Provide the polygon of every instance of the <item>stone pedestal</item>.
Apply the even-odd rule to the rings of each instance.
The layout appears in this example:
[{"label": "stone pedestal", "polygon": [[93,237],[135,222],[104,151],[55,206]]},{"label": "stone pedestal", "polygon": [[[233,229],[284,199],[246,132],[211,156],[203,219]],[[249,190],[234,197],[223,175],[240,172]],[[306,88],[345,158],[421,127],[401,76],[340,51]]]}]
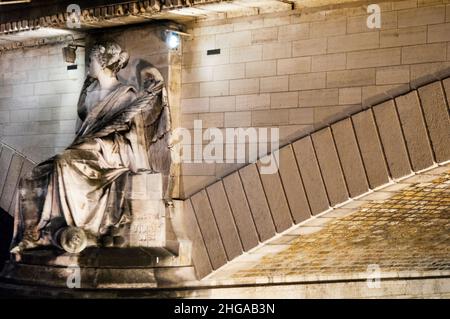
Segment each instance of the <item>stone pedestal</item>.
[{"label": "stone pedestal", "polygon": [[119,246],[115,245],[108,247],[88,247],[79,253],[72,254],[55,248],[42,248],[23,252],[19,260],[7,262],[0,276],[0,281],[17,285],[34,286],[49,286],[64,289],[68,289],[73,278],[80,278],[80,289],[110,289],[155,288],[177,285],[184,282],[192,282],[197,280],[191,258],[192,245],[181,229],[180,225],[171,225],[178,222],[182,213],[182,205],[178,203],[172,206],[166,206],[163,198],[162,175],[144,172],[136,174],[130,175],[126,196],[127,206],[132,220],[120,229],[113,230],[108,236],[115,243],[119,237],[123,243]]},{"label": "stone pedestal", "polygon": [[141,172],[141,173],[130,175],[128,191],[126,195],[132,219],[130,224],[125,227],[124,234],[125,240],[124,247],[134,247],[151,248],[158,251],[159,254],[166,255],[178,255],[178,243],[170,221],[170,209],[165,204],[163,198],[163,184],[162,175],[158,173]]},{"label": "stone pedestal", "polygon": [[[68,288],[67,284],[77,272],[80,276],[80,289],[119,289],[142,288],[155,288],[175,286],[188,282],[193,282],[197,281],[191,258],[192,252],[192,245],[183,232],[180,224],[172,227],[172,223],[177,224],[182,213],[182,205],[176,201],[174,207],[166,207],[160,212],[166,214],[160,231],[158,246],[151,240],[133,242],[133,236],[129,237],[128,247],[112,247],[108,248],[94,247],[89,247],[76,255],[55,249],[39,249],[26,251],[22,254],[20,262],[11,261],[6,264],[0,276],[0,281],[29,288],[33,287],[46,286],[64,289]],[[173,254],[171,246],[175,240],[168,238],[178,238],[176,248],[178,254]],[[76,294],[76,289],[70,289],[71,293]],[[147,243],[153,245],[144,247]]]}]

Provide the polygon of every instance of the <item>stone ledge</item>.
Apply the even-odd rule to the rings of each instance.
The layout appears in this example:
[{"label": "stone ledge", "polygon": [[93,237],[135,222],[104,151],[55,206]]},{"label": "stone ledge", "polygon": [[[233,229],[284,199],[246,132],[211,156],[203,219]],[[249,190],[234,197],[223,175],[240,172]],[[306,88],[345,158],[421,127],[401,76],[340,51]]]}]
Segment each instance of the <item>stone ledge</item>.
[{"label": "stone ledge", "polygon": [[[196,281],[194,266],[171,267],[104,267],[100,268],[96,267],[84,267],[80,266],[79,271],[81,289],[125,289],[148,288],[166,287],[171,286],[179,287],[181,282],[191,283]],[[67,283],[76,273],[75,266],[61,267],[57,267],[38,265],[16,264],[7,263],[3,269],[1,281],[23,287],[32,286],[63,288],[67,288]]]},{"label": "stone ledge", "polygon": [[0,298],[6,298],[12,295],[20,297],[35,298],[118,298],[218,298],[260,298],[274,298],[274,292],[277,298],[399,298],[436,298],[450,295],[450,279],[448,275],[444,276],[430,274],[429,276],[419,277],[410,276],[406,277],[386,277],[380,280],[380,288],[368,288],[366,279],[355,280],[315,281],[305,282],[273,283],[257,282],[244,284],[216,283],[216,286],[208,285],[197,286],[193,285],[180,288],[162,288],[142,289],[132,288],[123,290],[111,289],[105,289],[95,290],[40,287],[29,285],[21,285],[5,282],[0,282]]},{"label": "stone ledge", "polygon": [[[85,0],[80,3],[82,8],[80,21],[83,26],[88,26],[99,21],[131,16],[146,18],[160,16],[162,12],[202,4],[220,2],[223,0],[179,0],[163,1],[158,0],[154,1],[137,1],[119,2],[108,5],[94,5]],[[31,19],[16,19],[1,17],[0,32],[4,34],[22,31],[34,30],[43,27],[61,27],[66,25],[66,22],[70,20],[68,14],[64,8],[72,2],[67,2],[66,6],[51,6],[47,5],[46,10],[41,12],[48,12],[49,15],[41,15]],[[36,8],[30,8],[24,9],[29,12],[28,16],[34,16],[30,13]],[[13,13],[9,12],[10,17],[14,16]],[[24,11],[23,7],[21,10],[17,9],[16,11]]]}]

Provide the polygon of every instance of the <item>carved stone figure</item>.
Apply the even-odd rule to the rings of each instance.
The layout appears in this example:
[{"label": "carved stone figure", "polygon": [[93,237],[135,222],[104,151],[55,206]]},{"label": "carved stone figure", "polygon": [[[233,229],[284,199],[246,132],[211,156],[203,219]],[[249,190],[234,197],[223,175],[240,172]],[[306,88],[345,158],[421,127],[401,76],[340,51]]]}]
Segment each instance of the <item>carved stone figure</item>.
[{"label": "carved stone figure", "polygon": [[157,173],[164,178],[165,201],[170,202],[171,179],[170,134],[170,113],[163,79],[159,71],[150,64],[143,62],[138,64],[136,77],[140,87],[121,83],[117,77],[117,73],[128,64],[129,54],[113,41],[93,46],[89,56],[89,71],[80,95],[78,106],[79,119],[75,138],[71,145],[61,153],[37,165],[30,174],[20,180],[15,210],[15,229],[11,252],[18,255],[24,250],[36,247],[54,245],[72,253],[79,252],[89,245],[100,246],[105,243],[105,239],[124,225],[130,225],[133,216],[127,196],[130,175],[149,174]]}]

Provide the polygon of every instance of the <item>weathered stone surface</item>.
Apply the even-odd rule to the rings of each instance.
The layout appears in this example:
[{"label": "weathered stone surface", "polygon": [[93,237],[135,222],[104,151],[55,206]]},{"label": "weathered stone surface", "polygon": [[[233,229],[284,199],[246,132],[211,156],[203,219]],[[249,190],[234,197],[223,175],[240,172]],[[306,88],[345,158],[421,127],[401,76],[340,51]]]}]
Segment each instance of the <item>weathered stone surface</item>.
[{"label": "weathered stone surface", "polygon": [[214,217],[206,192],[204,190],[191,197],[191,200],[197,220],[199,226],[213,267],[215,270],[227,262],[227,258]]},{"label": "weathered stone surface", "polygon": [[129,202],[129,206],[132,212],[133,218],[126,233],[126,246],[135,247],[161,247],[165,246],[166,240],[166,224],[165,207],[161,198],[159,200],[143,199],[131,199]]},{"label": "weathered stone surface", "polygon": [[442,81],[445,90],[447,101],[447,105],[450,110],[450,78],[448,78]]},{"label": "weathered stone surface", "polygon": [[310,217],[311,213],[308,202],[295,158],[291,145],[287,145],[279,150],[279,172],[283,186],[289,205],[294,222],[298,223]]},{"label": "weathered stone surface", "polygon": [[[447,170],[426,183],[414,182],[404,189],[387,194],[377,191],[367,196],[372,198],[363,207],[354,209],[349,213],[337,217],[331,222],[324,224],[321,230],[313,233],[297,235],[297,239],[288,242],[283,248],[274,253],[267,252],[264,246],[255,250],[253,254],[262,256],[255,264],[249,266],[245,264],[234,268],[234,272],[228,276],[236,280],[263,278],[272,277],[284,282],[309,278],[317,283],[318,278],[337,279],[351,275],[366,281],[368,271],[376,264],[379,268],[381,276],[394,276],[398,279],[401,275],[421,279],[431,272],[443,278],[442,273],[450,270],[448,250],[448,225],[450,216],[443,207],[445,201],[449,199],[450,170],[448,165]],[[327,219],[327,214],[313,220]],[[214,280],[220,278],[221,273],[216,273]],[[303,225],[294,231],[300,233]],[[385,287],[383,278],[380,287]],[[403,293],[413,293],[409,290]]]},{"label": "weathered stone surface", "polygon": [[346,105],[357,104],[361,103],[362,96],[362,92],[361,88],[357,87],[355,88],[345,88],[339,89],[339,104],[342,105]]},{"label": "weathered stone surface", "polygon": [[[443,42],[450,41],[450,23],[444,23],[442,24],[430,25],[428,28],[428,41],[429,43],[438,42]],[[450,21],[448,17],[449,8],[447,5],[447,22]]]},{"label": "weathered stone surface", "polygon": [[401,129],[393,101],[391,100],[375,106],[373,109],[379,133],[390,172],[391,176],[394,178],[398,178],[410,174],[411,169],[406,148]]},{"label": "weathered stone surface", "polygon": [[128,268],[139,267],[169,267],[188,266],[192,265],[190,243],[183,242],[180,255],[176,256],[170,255],[161,255],[159,249],[151,248],[144,248],[139,247],[122,249],[116,248],[111,248],[87,247],[83,252],[76,254],[69,253],[59,250],[45,250],[47,249],[26,251],[21,256],[21,263],[35,265],[43,265],[59,267],[67,267],[71,265],[78,265],[81,267],[96,267],[100,268],[107,267]]},{"label": "weathered stone surface", "polygon": [[312,72],[330,71],[337,70],[342,70],[346,68],[347,61],[346,60],[346,53],[334,53],[336,54],[318,55],[312,57]]},{"label": "weathered stone surface", "polygon": [[[311,69],[311,57],[295,57],[297,58],[282,59],[278,60],[275,68],[278,75],[292,74],[309,72]],[[267,62],[262,62],[265,66],[261,65],[262,68],[267,68]]]},{"label": "weathered stone surface", "polygon": [[[195,281],[195,276],[193,266],[177,267],[144,267],[104,267],[100,268],[92,267],[79,267],[81,279],[80,283],[81,289],[95,289],[100,292],[103,289],[122,289],[153,288],[164,286],[176,285],[183,281]],[[40,286],[67,288],[76,270],[73,266],[65,267],[57,267],[44,265],[14,264],[8,263],[3,273],[4,277],[14,281],[24,286],[28,284]]]},{"label": "weathered stone surface", "polygon": [[295,41],[293,43],[293,56],[306,56],[311,55],[324,54],[326,53],[327,43],[327,39],[325,38],[318,38],[314,39],[311,39]]},{"label": "weathered stone surface", "polygon": [[318,72],[316,73],[311,73],[291,75],[289,77],[289,90],[299,90],[320,89],[326,87],[326,72]]},{"label": "weathered stone surface", "polygon": [[299,140],[293,144],[294,151],[300,171],[301,176],[303,181],[306,193],[310,206],[312,215],[314,215],[326,210],[329,208],[329,204],[325,188],[322,179],[319,166],[315,155],[313,145],[310,137],[308,136]]},{"label": "weathered stone surface", "polygon": [[12,157],[14,152],[9,148],[5,146],[1,148],[0,159],[0,196],[1,196],[5,183],[9,169]]},{"label": "weathered stone surface", "polygon": [[[410,296],[440,297],[448,295],[450,290],[445,277],[448,272],[447,233],[445,226],[449,218],[445,210],[439,208],[446,197],[450,178],[448,165],[425,173],[429,182],[416,184],[425,175],[417,175],[407,184],[392,185],[400,188],[390,188],[388,192],[375,192],[370,195],[371,200],[365,201],[365,206],[353,209],[338,209],[316,219],[311,224],[322,226],[302,226],[282,237],[249,253],[246,261],[231,263],[208,279],[200,282],[182,282],[189,277],[188,267],[145,267],[138,267],[122,272],[118,266],[106,271],[97,268],[89,273],[82,267],[82,275],[88,282],[89,287],[104,288],[126,288],[126,276],[132,276],[128,287],[152,288],[158,282],[158,289],[144,289],[140,291],[142,297],[154,296],[193,297],[204,296],[233,297],[240,296],[259,297],[282,296],[288,298],[294,295],[301,297],[323,296],[324,292],[333,297],[340,296],[363,297]],[[7,297],[6,291],[31,296],[77,296],[113,296],[128,296],[127,292],[110,289],[91,291],[72,289],[53,290],[48,286],[38,288],[24,285],[27,281],[41,284],[50,279],[57,286],[64,287],[69,274],[68,267],[37,267],[32,263],[27,263],[21,270],[7,274],[15,283],[9,284],[1,283],[1,295]],[[381,289],[367,289],[367,265],[377,264],[382,272]],[[345,286],[329,286],[330,280],[345,282]],[[440,280],[412,286],[427,280],[432,275]],[[98,282],[93,281],[95,272],[101,272]],[[362,282],[358,287],[351,284],[356,280]],[[423,196],[423,194],[434,194],[437,196]],[[16,279],[22,273],[22,281]],[[392,281],[398,284],[387,286]],[[330,218],[333,222],[322,221]],[[154,277],[148,275],[153,270]],[[430,174],[435,177],[429,181]],[[274,284],[277,288],[274,293]]]},{"label": "weathered stone surface", "polygon": [[398,14],[398,27],[406,27],[423,25],[441,23],[445,21],[445,11],[443,7],[437,6],[429,6],[431,7],[413,8],[415,9],[401,10]]},{"label": "weathered stone surface", "polygon": [[320,90],[308,90],[299,92],[299,105],[302,109],[304,107],[315,106],[328,106],[337,105],[339,98],[339,93],[338,89],[324,89]]},{"label": "weathered stone surface", "polygon": [[9,210],[18,181],[20,174],[21,169],[23,162],[23,157],[19,155],[15,154],[12,157],[11,162],[5,181],[2,194],[1,193],[0,204],[1,208],[5,210],[5,211]]},{"label": "weathered stone surface", "polygon": [[[26,174],[30,172],[35,165],[30,161],[28,159],[24,159],[24,161],[21,170],[18,180],[20,181],[21,178]],[[16,189],[13,195],[13,199],[12,199],[10,207],[8,211],[7,212],[11,215],[13,215],[17,199],[17,189]]]},{"label": "weathered stone surface", "polygon": [[373,49],[365,51],[359,51],[347,53],[347,57],[346,64],[348,69],[354,69],[374,67],[379,67],[383,66],[396,65],[400,64],[401,54],[401,48],[394,48],[392,49]]},{"label": "weathered stone surface", "polygon": [[337,36],[328,38],[328,53],[342,52],[355,51],[369,49],[374,49],[379,47],[379,36],[377,32],[369,32],[365,33],[361,33],[345,35]]},{"label": "weathered stone surface", "polygon": [[435,157],[436,162],[443,162],[450,159],[450,122],[448,110],[445,99],[443,90],[439,81],[420,88],[418,90],[423,110]]},{"label": "weathered stone surface", "polygon": [[337,122],[331,126],[335,143],[342,167],[350,197],[354,197],[362,194],[368,191],[368,184],[360,153],[353,128],[351,120],[350,118]]},{"label": "weathered stone surface", "polygon": [[414,171],[421,170],[433,165],[433,156],[420,106],[419,98],[416,91],[413,91],[405,95],[397,97],[395,100],[406,143],[411,161],[411,164]]},{"label": "weathered stone surface", "polygon": [[346,19],[343,17],[336,19],[332,19],[329,21],[325,21],[313,22],[311,25],[311,29],[310,34],[311,38],[324,37],[336,35],[345,34],[346,30]]},{"label": "weathered stone surface", "polygon": [[334,71],[327,72],[326,83],[327,88],[334,88],[357,87],[370,85],[374,85],[376,81],[375,70],[373,69],[356,69],[352,70]]},{"label": "weathered stone surface", "polygon": [[368,179],[369,184],[372,189],[382,185],[389,181],[389,175],[378,134],[372,111],[370,109],[359,113],[352,116],[352,120],[361,154]]},{"label": "weathered stone surface", "polygon": [[410,64],[432,62],[446,61],[446,43],[435,43],[433,44],[425,44],[413,46],[408,46],[402,49],[402,64]]},{"label": "weathered stone surface", "polygon": [[246,197],[238,172],[236,172],[223,179],[223,183],[236,224],[244,251],[246,251],[258,245],[258,235]]},{"label": "weathered stone surface", "polygon": [[265,241],[275,235],[275,228],[267,201],[257,168],[255,164],[251,164],[239,170],[239,172],[252,215],[261,241]]},{"label": "weathered stone surface", "polygon": [[[357,155],[357,153],[350,153],[346,151],[341,153],[340,149],[348,147],[348,148],[353,150],[359,147],[354,140],[352,143],[352,139],[340,141],[344,144],[339,144],[338,138],[335,135],[336,151],[337,149],[338,158],[341,163],[342,168],[345,182],[346,182],[348,190],[351,196],[354,194],[359,193],[359,189],[363,189],[364,174],[359,174],[364,171],[364,167],[362,167],[361,160]],[[369,181],[371,185],[380,184],[378,185],[384,184],[387,180],[388,175],[385,162],[383,158],[383,154],[378,137],[378,133],[375,127],[375,131],[370,133],[371,135],[373,132],[373,137],[368,137],[369,133],[365,132],[361,133],[358,137],[358,143],[361,143],[361,140],[365,140],[364,138],[367,137],[366,141],[367,140],[371,140],[374,143],[370,145],[360,146],[361,151],[364,147],[371,151],[364,155],[362,155],[367,173]],[[337,72],[324,75],[321,74],[318,78],[320,79],[319,84],[322,84],[322,77],[329,81],[328,85],[330,84],[336,87],[343,87],[338,91],[344,90],[355,89],[355,92],[361,92],[361,85],[367,85],[367,83],[374,84],[372,74],[376,72],[376,82],[378,85],[378,78],[379,70],[371,69],[366,70],[353,70],[356,72],[343,71],[340,73]],[[233,126],[253,125],[257,122],[262,125],[265,124],[275,123],[267,120],[271,119],[278,122],[279,118],[274,116],[278,113],[273,110],[264,114],[265,110],[258,110],[258,113],[239,113],[232,117],[230,113],[225,116],[225,113],[216,114],[213,116],[207,116],[205,113],[197,117],[211,124],[218,125],[217,123],[221,123],[225,126],[225,122]],[[231,217],[236,219],[236,227],[242,241],[243,236],[247,236],[247,233],[252,234],[248,236],[256,239],[256,243],[258,242],[256,232],[252,233],[256,229],[253,223],[251,212],[249,208],[244,194],[242,202],[238,203],[230,204],[229,209],[225,209],[225,211],[230,211]],[[342,51],[352,50],[355,48],[359,49],[366,48],[366,45],[370,46],[371,44],[365,42],[368,35],[364,35],[360,37],[350,38],[344,35],[341,39],[347,41],[347,39],[352,40],[351,46],[342,47],[347,44],[340,43],[335,39],[331,39],[330,42],[331,46],[334,46],[334,49],[338,49]],[[320,105],[309,105],[313,107],[307,109],[308,113],[304,113],[295,117],[295,122],[291,122],[291,114],[299,114],[301,113],[297,111],[304,111],[295,109],[289,110],[289,123],[287,124],[283,115],[283,120],[276,123],[278,125],[299,124],[311,124],[313,121],[312,117],[307,116],[307,120],[305,114],[312,114],[316,111],[312,108]],[[240,207],[238,212],[234,212],[231,205],[240,205],[245,206],[248,212],[248,219],[253,227],[251,231],[247,231],[252,227],[246,229],[245,234],[239,230],[237,219],[234,215],[237,214],[241,214],[241,211],[246,209]],[[293,187],[303,187],[301,177],[299,172],[298,175],[298,185],[294,185],[293,179],[294,181],[297,178],[289,176],[289,172],[284,173],[286,177],[283,179],[282,170],[280,167],[280,175],[289,209],[290,208],[295,221],[294,211],[292,207],[294,202],[292,198],[289,198],[288,191],[286,187],[286,181],[292,182]],[[233,75],[229,77],[221,78],[222,73],[218,71],[217,73],[214,67],[213,78],[210,80],[219,81],[232,79],[235,80],[243,79],[246,77],[245,70],[245,63],[239,65],[240,71]],[[249,45],[248,38],[248,32],[243,32],[238,35],[239,39],[232,39],[232,36],[226,35],[218,37],[227,41],[226,46],[233,46],[237,44],[242,45],[242,44]],[[258,70],[257,66],[261,64],[260,62],[255,63],[251,62],[253,63],[247,65],[251,77],[254,77],[273,74],[273,68],[268,68],[269,71],[265,70]],[[295,97],[298,92],[286,92],[288,93],[275,94],[271,94],[269,100],[269,104],[265,104],[264,108],[268,107],[271,102],[272,102],[272,106],[295,106],[295,104],[278,103],[278,99],[274,99],[274,97],[287,96],[291,96]],[[360,58],[360,54],[350,52],[350,56],[353,58],[352,67],[363,66],[367,62]],[[320,52],[313,53],[315,54],[319,53],[323,54],[327,54],[327,39],[317,39],[317,43],[321,42],[320,48]],[[214,216],[217,223],[220,236],[223,240],[223,236],[221,233],[221,229],[219,225],[219,217],[223,217],[222,215],[216,216],[216,211],[214,207],[215,201],[214,203],[210,201],[211,208]],[[268,208],[272,208],[270,196],[267,192],[266,185],[264,182],[264,178],[261,175],[260,177],[267,199]],[[356,104],[361,102],[356,99],[358,98],[352,98],[341,102],[339,98],[339,103],[344,105],[349,104]],[[245,82],[245,84],[251,84],[252,90],[257,86],[255,83],[259,81],[258,89],[261,89],[263,81],[260,79],[256,79],[250,83],[251,82]],[[305,195],[305,202],[301,201],[299,204],[300,199],[297,198],[301,196],[295,196],[295,194],[292,190],[292,196],[298,201],[296,205],[301,206],[307,207],[308,203]],[[229,49],[226,53],[223,49],[221,59],[224,61],[221,63],[228,63],[230,58],[229,53]],[[236,97],[232,96],[231,97],[221,98],[214,98],[218,105],[225,105],[221,102],[225,99],[232,101]],[[270,47],[269,51],[265,46],[265,54],[267,58],[267,52],[269,52],[275,56],[279,53],[271,49],[279,45],[275,45]],[[234,112],[234,104],[230,103],[226,110],[220,110],[220,112]],[[200,97],[200,82],[193,84],[198,85],[198,93],[194,94],[194,96],[184,97],[187,98],[193,98]],[[208,183],[209,184],[212,180],[210,179],[207,183],[204,178],[202,181],[197,184],[198,188],[203,187]],[[406,129],[402,128],[405,135],[405,139],[407,144],[407,148],[410,149],[410,143],[408,143],[408,139]],[[213,99],[209,98],[207,105],[209,112],[212,108]],[[354,175],[350,175],[351,165],[352,160],[356,160],[355,162],[355,166],[353,170]],[[283,129],[294,131],[299,127],[288,126],[290,127],[283,127]],[[261,50],[261,55],[259,58],[255,54],[255,57],[251,57],[251,59],[261,59],[263,46],[258,46]],[[299,45],[298,48],[302,50],[309,50],[310,48],[303,45]],[[416,43],[414,39],[406,43],[407,45],[418,44],[422,43]],[[288,70],[286,67],[282,74],[291,74],[292,70]],[[201,30],[196,30],[203,33],[207,31],[208,27],[202,27]],[[411,162],[415,170],[418,165],[414,165],[413,156],[411,156]],[[306,57],[295,61],[307,61],[310,57]],[[271,60],[269,64],[273,66],[276,61],[279,64],[280,61]],[[227,29],[228,31],[233,29],[234,21],[232,24],[228,24],[227,27],[231,27],[231,29]],[[228,256],[229,252],[225,243],[223,242],[225,250]],[[300,81],[303,88],[303,84],[306,87],[311,84],[304,83],[304,81]],[[354,84],[355,88],[351,88],[345,87],[349,82],[352,87]],[[227,69],[227,65],[225,64],[221,66],[221,70]],[[338,56],[341,57],[346,55],[346,53],[337,53]],[[386,83],[385,79],[379,83],[384,84],[394,84],[392,83]],[[237,174],[238,181],[241,188],[242,189],[241,181],[239,179],[239,175]],[[352,182],[350,176],[355,176],[356,181]],[[203,95],[207,87],[203,83]],[[213,26],[214,29],[218,28],[222,28],[223,26],[219,25],[217,26]],[[257,31],[252,31],[251,33],[253,41],[253,35],[257,33]],[[333,104],[328,103],[328,99],[325,105],[337,105],[337,103]],[[235,48],[234,53],[238,52],[241,48]],[[294,167],[296,168],[295,157],[293,156]],[[276,219],[274,215],[273,217],[275,225],[277,227]],[[294,46],[294,50],[289,53],[296,55]],[[333,92],[337,92],[337,89],[324,89],[327,90],[333,90]],[[301,191],[297,189],[301,194],[305,193],[303,189]],[[303,72],[307,69],[300,68],[304,71],[298,71],[297,73]],[[332,100],[336,100],[336,95],[334,94]],[[421,41],[423,34],[421,31],[420,36]],[[308,77],[302,75],[301,78],[305,78],[308,79]],[[406,73],[402,74],[402,81]],[[369,74],[366,78],[363,73]],[[268,183],[269,186],[273,187],[272,183]],[[421,27],[420,25],[420,29],[426,28],[427,26]],[[281,55],[285,55],[286,52],[280,53]],[[409,65],[404,66],[409,70]],[[283,207],[282,211],[284,211],[285,206],[283,203]],[[317,114],[319,114],[321,110],[317,110]],[[372,173],[369,173],[369,171],[372,167]],[[221,194],[220,197],[223,200],[224,197]],[[248,244],[248,248],[254,244]],[[319,179],[322,183],[324,178],[320,180],[320,174]],[[389,76],[385,76],[385,78],[392,78]],[[300,122],[301,120],[307,121],[309,122]],[[17,89],[14,89],[14,92],[17,92]],[[216,120],[216,117],[220,119],[222,120]],[[320,58],[312,59],[313,60],[317,60]],[[375,59],[378,64],[379,60]],[[377,44],[377,40],[373,43]],[[356,57],[356,63],[355,65],[355,55]],[[215,78],[217,74],[219,78]],[[396,83],[400,83],[399,81],[395,81]],[[40,84],[37,88],[41,88]],[[400,113],[400,121],[402,119]],[[349,163],[347,167],[345,163]],[[379,167],[375,166],[379,163]],[[273,215],[273,210],[274,209],[270,209],[271,210]],[[255,117],[258,121],[255,122]],[[378,157],[379,153],[382,156]],[[283,111],[284,114],[288,113]],[[374,33],[378,33],[376,30]],[[295,60],[291,60],[290,63]],[[346,82],[343,85],[342,82]],[[286,89],[285,85],[283,89]],[[259,92],[253,92],[256,94]],[[299,94],[303,94],[300,91]],[[447,93],[447,97],[450,96]],[[254,108],[254,105],[250,106]],[[15,114],[19,116],[19,113]],[[220,176],[218,173],[216,176]],[[295,75],[293,72],[294,77],[295,79]],[[231,69],[231,64],[229,65]],[[370,153],[373,151],[375,153]],[[375,167],[378,169],[373,169]],[[213,173],[215,171],[212,169]],[[386,73],[389,75],[389,72]],[[358,174],[355,173],[358,171]],[[201,177],[198,178],[201,180]],[[273,103],[274,101],[277,103]],[[331,106],[329,109],[331,110]],[[312,154],[314,155],[314,151]],[[376,164],[372,163],[376,162]],[[278,189],[279,187],[275,187]],[[314,197],[316,196],[314,193]],[[298,217],[301,219],[302,217]],[[372,37],[369,38],[373,39]],[[357,40],[359,41],[352,41]],[[379,42],[382,43],[383,41]],[[345,103],[343,102],[348,101]],[[356,131],[356,124],[355,129]],[[334,135],[334,128],[333,133]],[[376,161],[381,160],[378,162]],[[325,195],[326,197],[326,190]],[[300,154],[302,156],[304,155]],[[209,195],[209,189],[208,192]]]},{"label": "weathered stone surface", "polygon": [[326,128],[312,134],[312,140],[324,182],[331,205],[333,206],[339,203],[346,201],[349,197],[339,161],[330,128]]},{"label": "weathered stone surface", "polygon": [[271,174],[265,174],[261,173],[261,163],[262,162],[258,161],[257,166],[260,173],[262,183],[267,199],[276,230],[279,233],[289,228],[292,224],[292,219],[290,211],[287,200],[285,196],[282,184],[278,172]]},{"label": "weathered stone surface", "polygon": [[386,85],[402,83],[408,83],[410,80],[410,68],[407,64],[406,66],[396,66],[388,67],[377,69],[376,74],[376,85]]},{"label": "weathered stone surface", "polygon": [[199,278],[202,278],[211,272],[213,268],[212,267],[200,229],[198,225],[196,217],[190,200],[189,199],[184,202],[184,206],[183,213],[181,217],[188,239],[192,242],[192,260],[195,267],[196,273]]},{"label": "weathered stone surface", "polygon": [[158,173],[155,174],[151,173],[141,172],[143,173],[131,174],[128,180],[127,185],[128,189],[126,190],[126,194],[127,198],[132,199],[145,199],[154,200],[161,199],[163,195],[162,179],[162,175]]},{"label": "weathered stone surface", "polygon": [[[214,285],[213,281],[205,287],[186,288],[152,289],[141,289],[140,298],[195,298],[236,299],[236,295],[241,299],[268,299],[272,298],[285,299],[297,298],[302,299],[312,298],[316,299],[331,298],[357,299],[364,298],[446,298],[449,294],[449,286],[450,280],[446,278],[409,278],[403,277],[399,278],[397,273],[393,273],[395,277],[383,278],[382,289],[367,289],[367,280],[348,280],[344,277],[320,277],[325,282],[317,282],[317,275],[309,277],[312,282],[298,282],[286,284],[283,280],[277,283],[263,284],[254,284],[220,287]],[[103,298],[114,299],[119,297],[123,298],[129,296],[133,298],[137,296],[112,289],[94,290],[64,289],[47,287],[35,289],[21,285],[7,284],[0,284],[4,288],[0,292],[1,297],[8,298],[12,295],[22,298],[54,298],[55,294],[60,298],[75,298],[98,299]],[[233,282],[243,282],[241,278]]]},{"label": "weathered stone surface", "polygon": [[401,28],[402,29],[385,30],[380,32],[380,47],[395,47],[409,45],[413,45],[417,44],[426,43],[427,39],[427,26],[417,26],[419,27]]},{"label": "weathered stone surface", "polygon": [[226,253],[229,261],[242,253],[242,247],[238,232],[235,223],[222,182],[221,180],[206,188],[211,206]]}]

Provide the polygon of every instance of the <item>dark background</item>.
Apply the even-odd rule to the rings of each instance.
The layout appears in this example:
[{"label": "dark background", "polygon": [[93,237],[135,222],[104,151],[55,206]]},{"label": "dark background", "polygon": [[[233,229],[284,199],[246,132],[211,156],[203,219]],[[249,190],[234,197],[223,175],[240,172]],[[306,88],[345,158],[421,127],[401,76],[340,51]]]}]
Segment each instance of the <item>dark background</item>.
[{"label": "dark background", "polygon": [[13,232],[13,218],[6,212],[0,208],[0,271],[3,267],[5,261],[9,259],[9,253],[10,243],[12,238]]}]

